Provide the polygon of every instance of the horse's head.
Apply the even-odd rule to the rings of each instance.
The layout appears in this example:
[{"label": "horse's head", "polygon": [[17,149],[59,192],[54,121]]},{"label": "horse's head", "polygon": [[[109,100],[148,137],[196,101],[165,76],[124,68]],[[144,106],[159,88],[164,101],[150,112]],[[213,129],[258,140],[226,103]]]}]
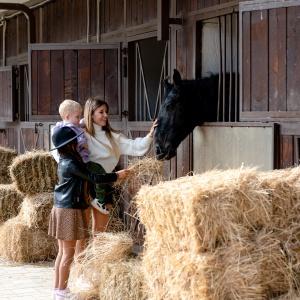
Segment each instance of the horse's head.
[{"label": "horse's head", "polygon": [[193,91],[190,84],[186,84],[182,79],[178,71],[174,69],[173,80],[173,84],[171,84],[167,81],[164,82],[165,92],[164,99],[158,115],[158,125],[155,131],[155,143],[156,155],[158,159],[169,159],[176,155],[176,150],[182,140],[192,131],[195,126],[195,121],[192,113],[193,107],[191,107],[191,98],[196,96],[192,95]]}]

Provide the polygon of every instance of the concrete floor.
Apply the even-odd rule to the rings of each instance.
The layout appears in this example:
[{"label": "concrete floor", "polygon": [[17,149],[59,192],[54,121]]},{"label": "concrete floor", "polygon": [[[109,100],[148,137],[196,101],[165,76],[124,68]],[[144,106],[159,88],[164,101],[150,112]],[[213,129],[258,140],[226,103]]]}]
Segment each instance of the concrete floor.
[{"label": "concrete floor", "polygon": [[54,263],[44,262],[46,263],[30,264],[16,264],[10,263],[0,258],[0,300],[53,300],[52,292],[54,269],[53,267]]}]

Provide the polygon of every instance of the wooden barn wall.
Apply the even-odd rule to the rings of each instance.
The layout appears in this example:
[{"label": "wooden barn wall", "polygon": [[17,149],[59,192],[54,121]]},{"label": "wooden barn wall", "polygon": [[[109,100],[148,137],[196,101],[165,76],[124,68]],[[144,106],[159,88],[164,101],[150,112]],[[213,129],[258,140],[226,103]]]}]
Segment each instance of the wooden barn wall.
[{"label": "wooden barn wall", "polygon": [[187,11],[193,11],[211,7],[213,6],[222,4],[227,3],[233,1],[231,0],[177,0],[177,11],[181,11],[184,6],[187,8]]},{"label": "wooden barn wall", "polygon": [[110,115],[120,115],[119,97],[118,90],[118,49],[83,49],[77,50],[34,50],[31,52],[32,72],[32,109],[31,113],[38,116],[49,115],[58,115],[57,109],[60,102],[64,99],[75,99],[83,105],[89,96],[100,96],[108,102],[110,106]]},{"label": "wooden barn wall", "polygon": [[266,117],[277,118],[296,118],[300,121],[300,104],[299,100],[300,86],[300,81],[299,76],[294,75],[300,73],[300,61],[299,57],[300,45],[299,41],[300,25],[299,21],[300,15],[300,6],[296,7],[280,8],[267,10],[243,12],[242,25],[243,42],[242,47],[243,55],[242,60],[243,72],[242,77],[243,104],[242,108],[244,119],[258,118],[265,119]]},{"label": "wooden barn wall", "polygon": [[281,151],[280,160],[280,168],[284,168],[291,167],[296,163],[295,158],[295,142],[294,144],[295,137],[292,135],[281,135],[280,140],[280,153]]}]

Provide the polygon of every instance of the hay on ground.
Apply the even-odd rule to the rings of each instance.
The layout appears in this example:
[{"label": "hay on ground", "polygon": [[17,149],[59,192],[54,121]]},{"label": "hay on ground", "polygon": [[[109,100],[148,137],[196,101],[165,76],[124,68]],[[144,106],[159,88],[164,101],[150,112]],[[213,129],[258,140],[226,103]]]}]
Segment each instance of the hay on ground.
[{"label": "hay on ground", "polygon": [[9,171],[9,167],[12,162],[13,159],[17,156],[17,152],[15,150],[8,148],[0,146],[0,162],[1,160],[0,169],[0,184],[7,184],[11,183],[11,179]]},{"label": "hay on ground", "polygon": [[257,171],[253,169],[239,169],[222,171],[215,170],[199,175],[182,177],[176,180],[160,183],[153,187],[143,186],[137,194],[137,202],[141,221],[145,225],[147,233],[146,239],[154,240],[170,252],[193,251],[197,253],[201,251],[212,250],[219,246],[228,244],[232,241],[243,240],[252,230],[256,230],[265,226],[271,221],[272,203],[266,190],[261,187]]},{"label": "hay on ground", "polygon": [[33,195],[38,193],[49,192],[53,191],[55,184],[57,180],[57,163],[49,152],[41,151],[32,151],[19,156],[14,159],[10,167],[10,173],[13,181],[16,185],[19,191],[27,195]]},{"label": "hay on ground", "polygon": [[14,262],[23,262],[21,263],[30,262],[42,261],[52,259],[56,256],[57,252],[56,240],[49,236],[44,231],[33,229],[24,224],[18,217],[16,217],[7,221],[0,226],[0,256],[4,258],[8,259]]},{"label": "hay on ground", "polygon": [[84,251],[77,257],[72,266],[71,269],[69,281],[69,286],[72,292],[85,297],[89,297],[98,296],[99,290],[101,271],[105,263],[110,263],[122,260],[128,258],[132,251],[133,243],[132,238],[126,233],[100,233],[95,237]]},{"label": "hay on ground", "polygon": [[49,222],[49,218],[51,210],[53,206],[53,193],[43,193],[30,196],[26,196],[22,204],[21,205],[21,209],[19,215],[20,220],[29,227],[42,230],[46,232],[48,228]]},{"label": "hay on ground", "polygon": [[141,300],[146,299],[143,293],[143,276],[141,268],[141,263],[139,259],[131,259],[112,263],[104,263],[99,273],[99,298],[102,300]]},{"label": "hay on ground", "polygon": [[23,199],[23,195],[17,190],[14,184],[10,184],[6,185],[0,185],[0,223],[4,222],[9,219],[15,217],[18,213],[20,209],[20,203],[21,205]]}]

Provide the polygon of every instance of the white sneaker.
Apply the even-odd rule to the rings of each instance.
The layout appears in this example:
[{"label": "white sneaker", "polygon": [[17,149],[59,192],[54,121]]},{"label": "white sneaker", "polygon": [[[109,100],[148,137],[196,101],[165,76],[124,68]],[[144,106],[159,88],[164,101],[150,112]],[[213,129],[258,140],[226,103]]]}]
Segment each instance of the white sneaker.
[{"label": "white sneaker", "polygon": [[107,215],[109,214],[109,210],[106,209],[105,204],[100,203],[98,199],[96,198],[92,200],[91,203],[92,206],[103,214]]}]

